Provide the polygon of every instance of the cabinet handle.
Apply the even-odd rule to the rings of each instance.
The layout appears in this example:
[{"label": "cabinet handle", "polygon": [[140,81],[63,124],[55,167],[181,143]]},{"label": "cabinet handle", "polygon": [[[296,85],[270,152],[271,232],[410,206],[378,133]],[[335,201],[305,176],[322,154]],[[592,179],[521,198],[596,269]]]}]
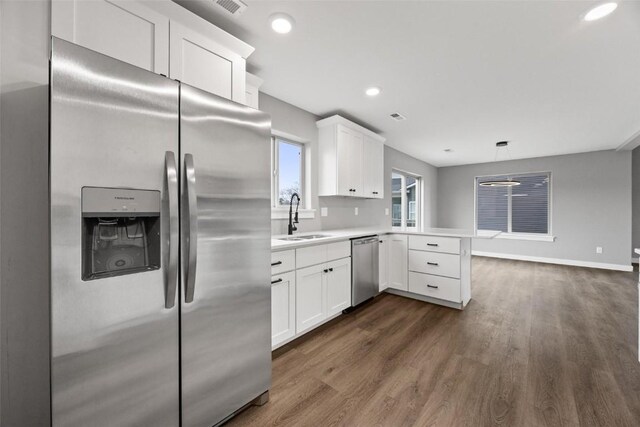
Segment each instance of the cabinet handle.
[{"label": "cabinet handle", "polygon": [[380,240],[379,242],[380,244],[384,243],[384,241]]},{"label": "cabinet handle", "polygon": [[329,268],[329,272],[333,272],[333,268]]},{"label": "cabinet handle", "polygon": [[440,246],[436,243],[427,243],[427,246],[436,247]]},{"label": "cabinet handle", "polygon": [[435,289],[438,289],[438,286],[434,286],[434,285],[427,284],[427,287]]},{"label": "cabinet handle", "polygon": [[437,266],[440,264],[432,262],[427,262],[428,265]]},{"label": "cabinet handle", "polygon": [[271,263],[271,266],[277,266],[282,264],[282,261],[279,261]]},{"label": "cabinet handle", "polygon": [[323,271],[324,273],[328,273],[330,271],[328,269],[324,269]]},{"label": "cabinet handle", "polygon": [[275,284],[284,281],[282,280],[284,279],[280,278],[276,280],[272,280],[271,283],[271,284]]}]

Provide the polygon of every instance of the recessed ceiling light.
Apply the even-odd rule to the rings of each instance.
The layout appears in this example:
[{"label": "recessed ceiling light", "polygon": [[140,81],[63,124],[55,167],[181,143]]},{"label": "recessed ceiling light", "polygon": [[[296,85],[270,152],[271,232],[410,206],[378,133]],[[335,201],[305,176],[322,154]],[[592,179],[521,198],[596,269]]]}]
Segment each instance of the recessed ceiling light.
[{"label": "recessed ceiling light", "polygon": [[293,28],[294,24],[294,20],[290,15],[283,13],[276,13],[270,16],[269,20],[271,27],[276,33],[283,34],[288,34]]},{"label": "recessed ceiling light", "polygon": [[617,3],[613,2],[601,4],[591,9],[584,17],[584,21],[594,21],[602,18],[608,15],[614,11],[617,7]]},{"label": "recessed ceiling light", "polygon": [[368,87],[365,92],[367,96],[373,97],[378,95],[381,93],[381,89],[378,87]]}]

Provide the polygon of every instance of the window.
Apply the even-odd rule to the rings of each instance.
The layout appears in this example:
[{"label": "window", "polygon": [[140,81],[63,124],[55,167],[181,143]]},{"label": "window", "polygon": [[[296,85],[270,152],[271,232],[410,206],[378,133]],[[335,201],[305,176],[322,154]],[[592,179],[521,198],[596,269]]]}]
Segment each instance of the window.
[{"label": "window", "polygon": [[392,226],[403,228],[417,228],[419,225],[420,211],[420,190],[421,178],[401,172],[393,171],[392,176]]},{"label": "window", "polygon": [[294,142],[277,137],[272,137],[272,162],[273,168],[272,191],[272,206],[276,208],[281,207],[288,207],[293,193],[297,193],[301,196],[300,207],[302,209],[304,198],[302,192],[304,185],[304,145],[300,143]]},{"label": "window", "polygon": [[[476,224],[477,230],[491,230],[517,234],[527,234],[550,235],[549,215],[550,201],[550,173],[533,173],[529,174],[522,174],[476,177]],[[479,185],[483,182],[509,180],[518,181],[521,185],[492,187]]]}]

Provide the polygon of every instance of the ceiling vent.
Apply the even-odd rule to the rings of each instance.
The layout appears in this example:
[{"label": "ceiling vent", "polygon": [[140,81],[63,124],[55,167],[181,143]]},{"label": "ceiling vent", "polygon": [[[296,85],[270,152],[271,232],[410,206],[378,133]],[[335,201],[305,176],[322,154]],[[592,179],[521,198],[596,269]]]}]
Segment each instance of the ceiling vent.
[{"label": "ceiling vent", "polygon": [[389,114],[391,118],[397,121],[401,121],[406,120],[406,117],[402,115],[401,114],[396,112],[396,113]]},{"label": "ceiling vent", "polygon": [[221,8],[225,10],[227,14],[230,14],[236,17],[240,16],[247,8],[246,4],[239,0],[214,0],[214,4]]}]

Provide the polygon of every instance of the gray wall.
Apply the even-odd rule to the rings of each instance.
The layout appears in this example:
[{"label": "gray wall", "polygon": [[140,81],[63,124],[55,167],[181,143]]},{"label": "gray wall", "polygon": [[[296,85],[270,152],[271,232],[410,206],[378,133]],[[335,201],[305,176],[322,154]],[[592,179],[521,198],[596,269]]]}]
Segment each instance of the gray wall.
[{"label": "gray wall", "polygon": [[17,1],[1,0],[0,5],[0,192],[2,196],[0,202],[0,343],[0,426],[49,426],[49,269],[48,188],[48,67],[50,24],[50,5],[48,0]]},{"label": "gray wall", "polygon": [[[517,255],[625,265],[629,265],[632,229],[631,218],[631,152],[601,151],[586,153],[442,168],[438,169],[438,225],[442,227],[474,228],[474,177],[481,175],[549,171],[552,175],[552,215],[552,233],[556,238],[555,242],[548,242],[496,239],[490,240],[474,239],[473,250]],[[596,246],[603,246],[603,254],[596,254]]]},{"label": "gray wall", "polygon": [[[632,248],[640,248],[640,147],[638,147],[632,151]],[[632,253],[632,258],[639,258],[638,254]]]},{"label": "gray wall", "polygon": [[[307,196],[312,208],[317,210],[315,219],[301,219],[298,228],[299,232],[370,226],[390,226],[391,217],[385,215],[385,208],[391,209],[391,172],[394,168],[418,175],[423,178],[424,197],[423,224],[428,227],[435,226],[436,214],[437,168],[389,147],[385,146],[384,156],[385,190],[385,198],[377,200],[354,199],[343,197],[318,197],[318,131],[316,126],[317,116],[265,94],[260,93],[260,109],[270,114],[272,118],[272,129],[292,135],[306,142],[308,152],[307,177],[310,181],[311,198]],[[272,220],[272,231],[274,235],[286,233],[288,220]],[[320,211],[322,207],[328,207],[328,216],[321,218]],[[355,216],[355,207],[358,207],[359,213]]]}]

